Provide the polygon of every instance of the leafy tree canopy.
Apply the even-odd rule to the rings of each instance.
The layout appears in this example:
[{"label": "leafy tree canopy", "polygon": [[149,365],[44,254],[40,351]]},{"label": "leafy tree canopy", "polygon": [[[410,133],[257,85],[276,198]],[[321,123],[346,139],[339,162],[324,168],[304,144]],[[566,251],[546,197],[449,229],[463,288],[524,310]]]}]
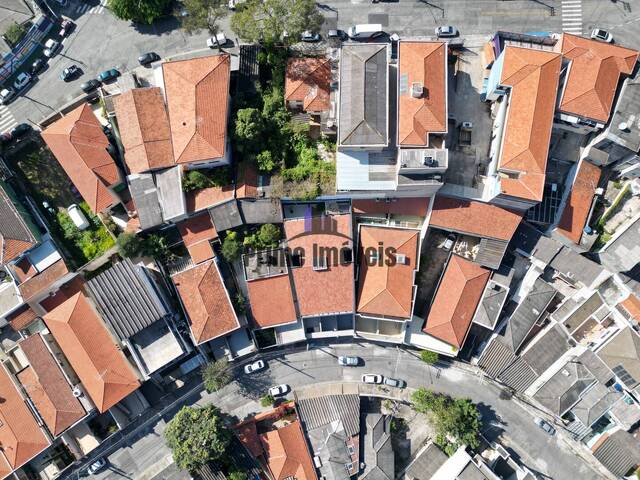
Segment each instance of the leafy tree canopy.
[{"label": "leafy tree canopy", "polygon": [[140,23],[150,24],[163,15],[172,0],[109,0],[108,4],[109,8],[118,18],[135,22]]},{"label": "leafy tree canopy", "polygon": [[220,389],[229,383],[232,377],[226,357],[224,357],[216,361],[208,363],[202,368],[202,377],[204,385],[208,392],[214,392]]},{"label": "leafy tree canopy", "polygon": [[134,256],[140,252],[142,248],[142,243],[141,239],[131,232],[123,232],[117,237],[116,244],[118,248],[120,255],[126,258],[129,258]]}]

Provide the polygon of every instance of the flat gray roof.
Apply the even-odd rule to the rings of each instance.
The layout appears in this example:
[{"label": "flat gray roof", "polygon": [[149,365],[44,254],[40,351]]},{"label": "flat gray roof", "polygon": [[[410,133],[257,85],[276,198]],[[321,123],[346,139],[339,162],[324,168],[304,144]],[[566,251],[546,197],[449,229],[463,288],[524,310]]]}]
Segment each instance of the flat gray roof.
[{"label": "flat gray roof", "polygon": [[149,173],[137,174],[128,176],[129,189],[135,205],[141,228],[145,229],[154,227],[163,223],[163,218],[158,191],[155,184],[153,174]]},{"label": "flat gray roof", "polygon": [[182,166],[178,165],[159,172],[154,173],[157,187],[159,194],[159,199],[164,220],[169,220],[186,214],[186,205],[185,196],[182,189]]}]

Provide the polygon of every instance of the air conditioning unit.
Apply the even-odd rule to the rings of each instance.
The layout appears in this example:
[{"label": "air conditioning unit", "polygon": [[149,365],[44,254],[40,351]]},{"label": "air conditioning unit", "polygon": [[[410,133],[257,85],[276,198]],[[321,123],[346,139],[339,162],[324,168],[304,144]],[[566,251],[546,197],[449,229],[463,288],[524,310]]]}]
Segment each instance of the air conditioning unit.
[{"label": "air conditioning unit", "polygon": [[411,91],[412,97],[417,98],[421,98],[423,95],[424,87],[422,83],[420,82],[413,82],[411,87]]}]

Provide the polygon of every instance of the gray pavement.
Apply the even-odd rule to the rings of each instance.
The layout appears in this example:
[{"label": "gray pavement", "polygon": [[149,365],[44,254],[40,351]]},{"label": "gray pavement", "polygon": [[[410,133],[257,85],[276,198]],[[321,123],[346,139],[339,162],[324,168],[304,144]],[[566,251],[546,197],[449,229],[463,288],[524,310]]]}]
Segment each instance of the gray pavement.
[{"label": "gray pavement", "polygon": [[[470,398],[479,405],[485,425],[483,434],[491,440],[498,440],[513,452],[521,462],[548,479],[580,478],[585,480],[603,478],[569,448],[558,435],[551,437],[535,426],[530,409],[525,409],[516,400],[500,400],[500,388],[486,382],[477,374],[462,369],[449,367],[436,368],[427,366],[412,353],[392,346],[387,347],[370,344],[353,344],[318,347],[307,351],[275,352],[266,356],[268,368],[261,373],[250,376],[239,374],[236,381],[215,394],[200,393],[185,403],[202,405],[212,402],[229,414],[241,419],[262,409],[257,402],[269,386],[285,382],[295,389],[315,384],[315,390],[322,391],[325,384],[328,393],[331,382],[359,383],[362,373],[377,373],[407,380],[409,389],[424,386],[453,396]],[[166,423],[164,419],[155,419],[136,432],[113,453],[108,456],[109,468],[96,476],[101,479],[124,478],[151,479],[171,464],[171,458],[162,436]],[[364,360],[365,366],[354,368],[339,367],[336,356],[345,354],[359,355]]]}]

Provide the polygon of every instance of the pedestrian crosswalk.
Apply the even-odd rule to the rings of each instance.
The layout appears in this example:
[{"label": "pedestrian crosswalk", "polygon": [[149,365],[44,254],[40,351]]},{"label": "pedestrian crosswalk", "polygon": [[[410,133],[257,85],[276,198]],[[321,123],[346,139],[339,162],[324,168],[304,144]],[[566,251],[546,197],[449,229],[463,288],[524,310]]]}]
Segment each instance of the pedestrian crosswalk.
[{"label": "pedestrian crosswalk", "polygon": [[579,35],[583,34],[582,13],[582,0],[562,0],[562,28],[563,32]]},{"label": "pedestrian crosswalk", "polygon": [[93,6],[87,3],[82,3],[77,6],[75,10],[76,14],[82,15],[86,13],[91,14],[102,14],[104,11],[108,0],[100,0],[100,4]]},{"label": "pedestrian crosswalk", "polygon": [[14,127],[18,124],[13,115],[10,110],[6,106],[2,105],[0,108],[0,133],[8,132]]}]

